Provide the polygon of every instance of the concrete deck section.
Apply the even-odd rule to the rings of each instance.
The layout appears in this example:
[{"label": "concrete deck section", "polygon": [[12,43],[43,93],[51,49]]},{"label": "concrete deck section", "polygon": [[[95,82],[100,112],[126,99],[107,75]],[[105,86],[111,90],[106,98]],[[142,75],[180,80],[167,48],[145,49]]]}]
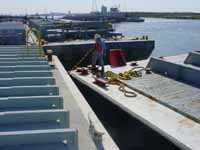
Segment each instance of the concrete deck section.
[{"label": "concrete deck section", "polygon": [[[173,143],[183,149],[187,150],[191,149],[195,150],[199,150],[200,136],[200,126],[199,122],[196,122],[199,117],[199,105],[200,91],[197,85],[193,86],[189,83],[199,77],[196,75],[194,79],[190,79],[185,75],[193,69],[198,72],[198,68],[183,63],[187,56],[188,55],[184,55],[168,57],[164,58],[164,60],[156,59],[167,65],[163,67],[160,66],[161,71],[155,66],[152,67],[152,64],[148,65],[149,60],[144,61],[140,61],[137,63],[141,66],[146,67],[147,65],[153,69],[154,73],[149,75],[144,75],[140,78],[135,78],[130,81],[122,81],[128,85],[129,85],[130,89],[127,87],[128,91],[134,89],[138,96],[134,98],[125,97],[123,93],[118,90],[118,86],[110,85],[105,89],[93,84],[94,79],[93,79],[92,75],[86,76],[81,76],[76,72],[71,72],[72,76],[82,83],[100,94],[112,103],[116,105],[132,116],[138,119],[151,128],[165,137]],[[116,68],[111,68],[110,66],[106,66],[106,70],[112,71],[118,73],[129,70],[132,68],[128,62],[128,66]],[[180,74],[179,69],[180,68],[184,70],[183,74]],[[177,76],[177,73],[183,77]],[[163,105],[163,103],[167,103],[168,105]],[[155,101],[157,97],[159,101]],[[157,64],[157,60],[156,63],[152,63],[155,65]],[[154,100],[150,99],[154,97]],[[176,62],[173,64],[172,62]],[[168,67],[172,69],[166,68]],[[180,79],[182,80],[175,80]]]},{"label": "concrete deck section", "polygon": [[[71,112],[71,117],[70,121],[71,123],[71,127],[77,128],[79,132],[79,140],[80,148],[84,150],[90,150],[97,149],[92,145],[87,145],[88,141],[90,143],[91,138],[90,140],[91,135],[88,132],[89,126],[89,122],[88,118],[90,114],[92,120],[91,120],[95,126],[96,129],[104,133],[103,138],[102,145],[105,150],[117,150],[119,149],[101,123],[87,102],[74,83],[57,57],[55,55],[54,59],[55,67],[57,68],[54,72],[54,76],[56,77],[56,81],[57,85],[59,85],[60,89],[60,93],[64,96],[64,107]],[[101,144],[99,148],[101,149]]]},{"label": "concrete deck section", "polygon": [[[22,55],[14,55],[15,48],[19,52],[21,47],[14,46],[9,48],[0,47],[1,52],[11,49],[13,54],[7,54],[6,57],[0,57],[0,134],[0,149],[5,150],[17,150],[15,149],[26,150],[28,149],[33,150],[79,150],[95,150],[104,147],[105,150],[118,150],[118,148],[115,144],[85,100],[67,73],[57,57],[54,57],[53,61],[54,67],[50,67],[47,63],[45,58],[36,55],[33,57],[26,53]],[[95,143],[89,132],[89,127],[88,114],[92,115],[96,126],[97,124],[101,128],[97,130],[105,133],[103,139],[103,143]],[[24,51],[25,47],[22,47],[22,51]]]}]

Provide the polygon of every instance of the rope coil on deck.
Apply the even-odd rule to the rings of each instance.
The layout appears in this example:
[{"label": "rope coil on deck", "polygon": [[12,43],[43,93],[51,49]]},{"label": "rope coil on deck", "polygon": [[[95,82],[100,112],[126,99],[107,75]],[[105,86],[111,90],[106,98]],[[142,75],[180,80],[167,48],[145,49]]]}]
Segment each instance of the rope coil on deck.
[{"label": "rope coil on deck", "polygon": [[[146,69],[143,67],[133,67],[135,68],[130,69],[132,70],[126,71],[123,73],[121,73],[117,74],[111,71],[107,71],[105,74],[105,77],[109,78],[108,79],[108,83],[113,85],[117,85],[119,86],[119,90],[124,93],[125,96],[128,97],[135,97],[138,95],[135,92],[131,91],[127,91],[125,88],[126,85],[121,82],[120,80],[130,80],[135,77],[140,77],[142,76],[141,71]],[[135,69],[140,69],[142,70],[135,71]]]},{"label": "rope coil on deck", "polygon": [[[144,67],[140,67],[139,66],[135,67],[128,71],[126,71],[123,73],[121,73],[117,74],[111,71],[107,71],[105,74],[105,77],[108,78],[108,83],[114,85],[118,85],[119,87],[119,91],[123,92],[126,97],[135,97],[138,95],[135,92],[131,91],[129,91],[125,89],[126,85],[121,82],[120,80],[130,80],[135,77],[140,77],[142,76],[141,71],[146,69]],[[80,61],[75,64],[77,65],[74,65],[73,69],[75,69],[79,67],[86,59],[93,51],[94,53],[94,49],[92,48],[88,50],[85,54],[80,60]],[[135,71],[135,69],[140,69],[142,70]]]},{"label": "rope coil on deck", "polygon": [[36,43],[35,43],[38,49],[37,54],[38,52],[38,56],[44,56],[44,52],[42,48],[42,40],[40,31],[35,28],[29,28],[31,29],[27,30],[26,35],[26,42],[27,54],[31,54],[32,49],[30,47],[31,42],[29,42],[29,38],[33,39],[34,38],[30,35],[33,34],[34,34],[36,38],[36,42],[35,40]]}]

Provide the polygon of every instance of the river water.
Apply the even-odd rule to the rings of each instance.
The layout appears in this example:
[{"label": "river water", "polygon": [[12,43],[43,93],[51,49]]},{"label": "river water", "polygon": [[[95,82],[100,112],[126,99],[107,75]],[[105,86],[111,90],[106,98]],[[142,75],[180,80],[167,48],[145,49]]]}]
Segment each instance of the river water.
[{"label": "river water", "polygon": [[194,50],[200,50],[200,20],[186,20],[166,19],[162,19],[146,18],[145,22],[143,23],[124,23],[114,24],[113,26],[115,30],[116,28],[116,32],[120,32],[124,34],[127,37],[140,37],[143,35],[148,35],[151,39],[155,40],[155,48],[152,55],[155,56],[167,56],[185,53]]}]

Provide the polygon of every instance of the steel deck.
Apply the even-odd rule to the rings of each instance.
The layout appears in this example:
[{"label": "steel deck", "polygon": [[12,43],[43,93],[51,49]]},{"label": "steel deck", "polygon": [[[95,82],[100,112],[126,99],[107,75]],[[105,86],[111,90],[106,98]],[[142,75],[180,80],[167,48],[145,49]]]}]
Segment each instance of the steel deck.
[{"label": "steel deck", "polygon": [[60,96],[59,88],[56,84],[52,69],[45,58],[40,56],[36,48],[31,49],[32,53],[30,54],[26,48],[21,46],[20,47],[12,46],[2,46],[0,49],[0,150],[21,150],[25,149],[36,150],[41,149],[45,150],[47,149],[62,150],[67,149],[74,150],[78,150],[78,133],[76,129],[70,129],[70,118],[69,111],[64,108],[63,96]]},{"label": "steel deck", "polygon": [[198,120],[199,123],[200,121],[200,108],[198,104],[200,103],[199,96],[200,98],[200,89],[191,86],[174,80],[169,78],[164,77],[158,74],[153,74],[149,75],[145,75],[141,78],[135,78],[130,81],[122,81],[131,88],[136,89],[150,96],[155,98],[159,103],[163,104],[168,107],[169,107],[178,112],[188,116],[192,118],[193,119]]},{"label": "steel deck", "polygon": [[[133,117],[136,118],[163,136],[182,149],[187,150],[193,149],[194,150],[199,150],[200,134],[200,123],[199,125],[200,115],[199,109],[200,99],[200,69],[197,65],[189,64],[185,64],[184,62],[189,55],[185,54],[183,55],[164,57],[163,59],[157,58],[151,58],[150,60],[138,61],[139,66],[145,67],[147,66],[151,68],[153,72],[152,74],[145,74],[143,71],[143,76],[126,81],[121,81],[128,85],[127,90],[133,90],[138,96],[133,98],[125,97],[123,93],[119,91],[118,86],[114,85],[108,85],[105,89],[94,84],[94,79],[92,75],[82,76],[74,70],[70,73],[75,79],[98,93],[109,101],[123,110]],[[105,71],[112,71],[116,73],[120,73],[132,69],[131,63],[127,63],[127,66],[113,68],[109,65],[105,67]]]}]

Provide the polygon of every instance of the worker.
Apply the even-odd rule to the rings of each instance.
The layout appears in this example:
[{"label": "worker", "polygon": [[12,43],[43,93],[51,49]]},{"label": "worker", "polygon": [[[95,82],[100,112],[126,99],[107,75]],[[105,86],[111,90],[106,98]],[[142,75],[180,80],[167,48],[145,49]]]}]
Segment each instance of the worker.
[{"label": "worker", "polygon": [[99,34],[95,34],[94,38],[95,40],[95,50],[92,57],[92,70],[93,72],[97,71],[96,68],[96,62],[99,61],[101,66],[101,75],[103,78],[104,74],[104,60],[103,56],[104,58],[104,54],[106,47],[106,46],[103,40],[102,40],[100,35]]}]

